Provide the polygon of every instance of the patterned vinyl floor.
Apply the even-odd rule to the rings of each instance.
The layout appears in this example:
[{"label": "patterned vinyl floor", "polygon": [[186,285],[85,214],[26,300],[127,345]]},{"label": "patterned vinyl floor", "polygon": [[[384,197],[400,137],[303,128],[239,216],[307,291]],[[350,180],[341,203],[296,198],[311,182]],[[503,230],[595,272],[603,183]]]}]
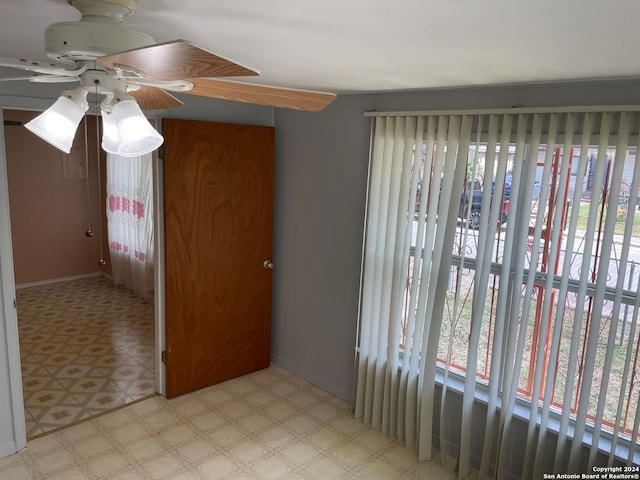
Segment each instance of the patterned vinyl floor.
[{"label": "patterned vinyl floor", "polygon": [[272,367],[169,400],[158,395],[33,440],[19,453],[0,460],[0,477],[4,480],[139,480],[146,479],[169,480],[414,480],[446,480],[455,478],[435,461],[418,462],[416,453],[355,419],[348,404],[279,367]]},{"label": "patterned vinyl floor", "polygon": [[84,279],[19,289],[17,293],[18,320],[27,434],[29,438],[96,415],[155,393],[154,366],[154,305],[151,299],[147,300],[121,286],[116,286],[104,275]]}]

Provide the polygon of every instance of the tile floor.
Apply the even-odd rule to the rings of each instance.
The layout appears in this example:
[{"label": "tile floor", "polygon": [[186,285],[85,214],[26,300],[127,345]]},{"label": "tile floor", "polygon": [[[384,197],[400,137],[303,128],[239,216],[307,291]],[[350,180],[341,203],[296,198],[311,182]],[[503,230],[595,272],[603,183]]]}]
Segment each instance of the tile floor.
[{"label": "tile floor", "polygon": [[155,393],[154,364],[154,306],[152,300],[147,300],[122,286],[116,286],[108,277],[96,276],[83,279],[19,289],[17,293],[18,318],[27,436],[31,437],[92,416]]},{"label": "tile floor", "polygon": [[287,479],[399,479],[452,479],[436,462],[418,462],[414,453],[353,418],[348,404],[279,367],[273,367],[170,400],[156,396],[33,440],[18,454],[0,460],[0,476],[3,480],[182,479]]}]

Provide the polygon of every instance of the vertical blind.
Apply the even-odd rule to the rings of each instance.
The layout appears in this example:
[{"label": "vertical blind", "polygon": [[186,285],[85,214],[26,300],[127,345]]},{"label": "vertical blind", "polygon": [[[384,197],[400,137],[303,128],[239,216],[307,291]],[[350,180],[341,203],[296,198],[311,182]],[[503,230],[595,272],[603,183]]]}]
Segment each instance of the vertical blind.
[{"label": "vertical blind", "polygon": [[[442,455],[454,454],[459,478],[467,476],[471,468],[478,469],[481,477],[502,477],[508,473],[527,478],[542,478],[542,473],[589,472],[594,465],[636,462],[640,412],[640,338],[638,326],[640,259],[640,169],[637,165],[639,118],[636,112],[569,111],[375,116],[373,126],[359,321],[356,416],[417,450],[420,459],[431,459],[435,438]],[[454,384],[463,394],[460,408],[453,399]],[[479,396],[486,402],[487,410],[478,408]],[[477,426],[483,424],[479,440]]]}]

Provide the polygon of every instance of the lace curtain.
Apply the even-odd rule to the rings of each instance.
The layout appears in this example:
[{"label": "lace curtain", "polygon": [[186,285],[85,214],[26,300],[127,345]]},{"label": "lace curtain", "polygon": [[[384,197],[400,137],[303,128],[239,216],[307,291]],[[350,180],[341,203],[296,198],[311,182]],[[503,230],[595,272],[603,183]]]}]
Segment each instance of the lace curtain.
[{"label": "lace curtain", "polygon": [[153,217],[153,174],[151,154],[127,158],[107,153],[107,196],[106,209],[109,250],[114,281],[147,296],[152,295],[154,284],[154,240]]}]

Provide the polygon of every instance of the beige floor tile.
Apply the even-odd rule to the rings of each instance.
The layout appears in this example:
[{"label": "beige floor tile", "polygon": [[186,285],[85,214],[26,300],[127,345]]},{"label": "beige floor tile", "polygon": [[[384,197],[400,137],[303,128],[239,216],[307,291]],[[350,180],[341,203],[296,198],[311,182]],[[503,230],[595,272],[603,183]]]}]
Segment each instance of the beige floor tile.
[{"label": "beige floor tile", "polygon": [[[272,368],[243,377],[236,386],[233,380],[172,400],[155,397],[31,441],[26,449],[15,456],[0,460],[1,478],[76,479],[92,480],[115,479],[198,479],[257,480],[270,479],[303,480],[366,479],[426,479],[443,480],[451,476],[434,462],[417,462],[415,453],[352,418],[348,405],[277,367]],[[271,392],[275,381],[283,391],[283,380],[297,392],[293,404],[283,397],[264,409],[243,397],[249,391]],[[250,415],[235,415],[238,409],[228,410],[230,400],[243,407]],[[293,413],[280,419],[274,418],[273,411]],[[205,399],[226,399],[219,405],[209,405]],[[311,398],[315,399],[313,412],[305,407]],[[331,417],[328,422],[317,417]]]},{"label": "beige floor tile", "polygon": [[[279,367],[273,367],[170,400],[155,396],[29,441],[27,448],[13,456],[0,460],[0,479],[5,480],[23,479],[52,480],[137,480],[150,479],[173,480],[185,479],[200,480],[220,479],[229,480],[329,480],[414,479],[443,480],[453,477],[434,462],[418,462],[414,452],[354,419],[348,404]],[[94,376],[86,379],[59,379],[55,390],[34,391],[34,396],[71,388],[81,390],[67,395],[67,404],[56,409],[80,408],[80,414],[92,413],[90,406],[100,403],[99,399],[120,394],[132,380],[108,380],[104,391],[93,391],[94,385],[81,386],[78,382],[93,382]],[[47,423],[35,423],[60,411],[46,406],[34,407],[26,416],[33,419],[32,431],[50,427]],[[104,368],[91,363],[92,356],[85,353],[74,359],[74,365],[90,365],[93,371]]]},{"label": "beige floor tile", "polygon": [[109,278],[99,276],[55,284],[19,289],[17,293],[18,316],[27,435],[31,437],[121,406],[155,392],[154,367],[154,302],[142,298],[123,287],[115,286]]},{"label": "beige floor tile", "polygon": [[235,470],[235,466],[233,463],[223,456],[216,456],[202,463],[198,468],[199,470],[206,478],[215,479],[224,478]]},{"label": "beige floor tile", "polygon": [[156,457],[142,464],[142,466],[149,476],[149,478],[157,479],[164,478],[168,476],[171,477],[179,473],[183,465],[179,459],[173,455],[168,454]]},{"label": "beige floor tile", "polygon": [[70,468],[72,469],[62,471],[51,476],[51,480],[85,480],[87,477],[87,472],[81,469],[77,468]]},{"label": "beige floor tile", "polygon": [[87,462],[90,470],[99,478],[108,478],[123,470],[127,465],[127,460],[122,454],[111,452],[95,457]]}]

